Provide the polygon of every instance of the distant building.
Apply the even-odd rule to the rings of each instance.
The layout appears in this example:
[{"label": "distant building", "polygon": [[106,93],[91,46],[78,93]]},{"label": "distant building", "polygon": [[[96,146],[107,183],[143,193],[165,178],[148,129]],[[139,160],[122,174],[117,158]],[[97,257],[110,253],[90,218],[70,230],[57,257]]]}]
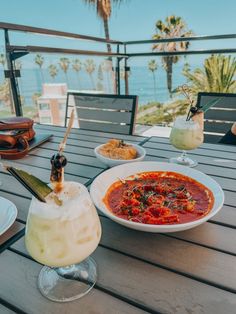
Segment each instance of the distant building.
[{"label": "distant building", "polygon": [[39,122],[43,124],[64,125],[65,113],[66,102],[67,94],[67,85],[64,83],[57,83],[53,84],[45,83],[42,87],[42,94],[37,100],[38,109],[39,117]]},{"label": "distant building", "polygon": [[[67,84],[63,83],[57,83],[53,84],[49,83],[45,83],[42,87],[42,94],[37,100],[38,109],[39,117],[39,123],[57,125],[64,126],[65,120],[66,101],[67,97],[67,92],[81,92],[95,94],[99,94],[103,93],[102,91],[86,90],[67,90]],[[74,97],[69,97],[69,106],[67,116],[70,116],[70,113],[73,107],[75,106]],[[79,127],[77,117],[74,122],[74,127]],[[75,112],[75,118],[77,115],[76,110]]]}]

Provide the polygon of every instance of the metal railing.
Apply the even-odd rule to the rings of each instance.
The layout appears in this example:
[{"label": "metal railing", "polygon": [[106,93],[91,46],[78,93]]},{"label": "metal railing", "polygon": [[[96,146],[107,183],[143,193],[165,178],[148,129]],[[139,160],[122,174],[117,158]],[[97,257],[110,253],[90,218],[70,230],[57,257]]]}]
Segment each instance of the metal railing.
[{"label": "metal railing", "polygon": [[[129,69],[128,64],[128,59],[135,57],[158,56],[189,55],[204,54],[227,53],[236,53],[236,48],[214,49],[189,50],[187,51],[163,52],[128,52],[129,46],[134,45],[152,44],[157,43],[192,41],[221,40],[234,39],[236,38],[236,34],[184,37],[160,39],[156,40],[144,40],[128,41],[108,40],[104,38],[82,35],[74,33],[60,31],[42,28],[28,26],[8,23],[0,22],[0,29],[4,30],[5,38],[5,45],[7,64],[7,69],[4,76],[10,79],[11,92],[14,104],[16,116],[22,116],[22,109],[20,95],[17,81],[17,77],[20,75],[19,70],[15,70],[14,61],[30,53],[53,53],[98,56],[102,56],[112,58],[116,58],[115,76],[116,84],[116,93],[121,94],[120,73],[120,62],[124,59],[125,83],[125,93],[129,94],[128,81],[128,73]],[[91,50],[86,50],[62,48],[40,46],[36,46],[26,45],[28,46],[11,45],[9,34],[11,32],[20,32],[50,36],[54,36],[60,38],[67,38],[79,40],[83,40],[97,43],[108,44],[115,46],[115,52],[110,53],[110,52]]]}]

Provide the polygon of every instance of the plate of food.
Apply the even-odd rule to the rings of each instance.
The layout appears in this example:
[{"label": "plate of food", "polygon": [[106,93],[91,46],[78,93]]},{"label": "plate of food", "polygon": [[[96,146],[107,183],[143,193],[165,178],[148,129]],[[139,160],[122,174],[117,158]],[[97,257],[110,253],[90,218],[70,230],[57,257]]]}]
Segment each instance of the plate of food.
[{"label": "plate of food", "polygon": [[131,143],[127,143],[122,140],[114,139],[110,139],[107,143],[97,146],[94,150],[94,152],[97,158],[102,162],[108,166],[111,167],[126,163],[143,160],[146,154],[146,153],[145,149],[141,146],[136,144]]},{"label": "plate of food", "polygon": [[10,201],[9,200],[2,197],[0,197],[0,235],[1,235],[9,229],[14,222],[17,216],[17,209],[15,205]]},{"label": "plate of food", "polygon": [[121,165],[107,170],[101,174],[93,181],[90,191],[92,199],[96,207],[104,214],[121,225],[134,229],[149,232],[159,232],[164,233],[181,231],[189,229],[199,225],[213,217],[222,207],[224,200],[224,194],[219,184],[209,176],[201,172],[191,168],[175,164],[147,161]]}]

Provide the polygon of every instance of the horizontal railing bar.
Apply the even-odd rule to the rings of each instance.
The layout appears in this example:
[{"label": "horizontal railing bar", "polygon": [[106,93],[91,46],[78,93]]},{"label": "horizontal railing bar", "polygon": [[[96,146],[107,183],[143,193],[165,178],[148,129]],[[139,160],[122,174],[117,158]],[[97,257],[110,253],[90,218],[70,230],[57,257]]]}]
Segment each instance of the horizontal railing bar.
[{"label": "horizontal railing bar", "polygon": [[32,33],[44,35],[48,35],[55,36],[77,39],[93,41],[105,43],[116,44],[123,44],[123,42],[114,40],[108,40],[104,38],[102,38],[90,36],[67,32],[54,30],[29,26],[16,24],[1,22],[0,23],[0,29],[8,30],[13,31],[27,32]]},{"label": "horizontal railing bar", "polygon": [[97,51],[80,50],[74,49],[56,48],[52,47],[32,46],[20,46],[8,45],[5,49],[9,52],[20,52],[25,51],[23,52],[43,53],[50,53],[69,54],[84,55],[103,56],[107,56],[124,58],[128,58],[128,55],[122,54],[113,53]]},{"label": "horizontal railing bar", "polygon": [[182,51],[168,52],[158,52],[136,53],[129,53],[125,54],[119,53],[120,54],[105,52],[97,51],[81,50],[73,49],[57,48],[53,47],[31,46],[19,46],[7,45],[7,51],[16,52],[23,51],[37,53],[35,52],[48,53],[71,54],[83,55],[106,56],[116,57],[123,58],[147,56],[163,56],[186,55],[196,54],[225,53],[236,53],[236,48],[217,49],[195,50]]},{"label": "horizontal railing bar", "polygon": [[236,53],[236,48],[231,48],[227,49],[216,49],[198,50],[179,51],[171,52],[157,52],[139,53],[127,53],[127,56],[130,57],[150,56],[168,56],[183,55],[200,54],[204,54],[227,53]]},{"label": "horizontal railing bar", "polygon": [[126,41],[122,43],[126,45],[141,44],[156,43],[175,42],[191,41],[208,40],[227,39],[231,39],[236,38],[236,34],[227,34],[223,35],[208,35],[189,37],[181,37],[171,38],[155,39],[145,40],[127,41]]}]

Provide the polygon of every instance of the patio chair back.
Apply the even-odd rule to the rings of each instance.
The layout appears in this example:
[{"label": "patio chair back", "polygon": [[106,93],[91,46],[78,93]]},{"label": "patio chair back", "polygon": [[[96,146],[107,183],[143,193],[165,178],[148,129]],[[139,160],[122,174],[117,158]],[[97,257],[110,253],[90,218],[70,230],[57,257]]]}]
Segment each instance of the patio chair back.
[{"label": "patio chair back", "polygon": [[236,121],[236,94],[228,93],[214,93],[200,92],[198,95],[197,106],[201,106],[215,99],[219,99],[219,101],[206,112],[204,116],[204,142],[213,143],[217,143],[227,131],[231,128],[232,124]]},{"label": "patio chair back", "polygon": [[66,127],[69,116],[69,107],[75,107],[76,109],[79,127],[83,129],[106,132],[124,134],[133,134],[136,114],[138,97],[134,96],[103,94],[95,94],[75,92],[68,92],[67,95],[66,109],[65,120],[65,125]]}]

